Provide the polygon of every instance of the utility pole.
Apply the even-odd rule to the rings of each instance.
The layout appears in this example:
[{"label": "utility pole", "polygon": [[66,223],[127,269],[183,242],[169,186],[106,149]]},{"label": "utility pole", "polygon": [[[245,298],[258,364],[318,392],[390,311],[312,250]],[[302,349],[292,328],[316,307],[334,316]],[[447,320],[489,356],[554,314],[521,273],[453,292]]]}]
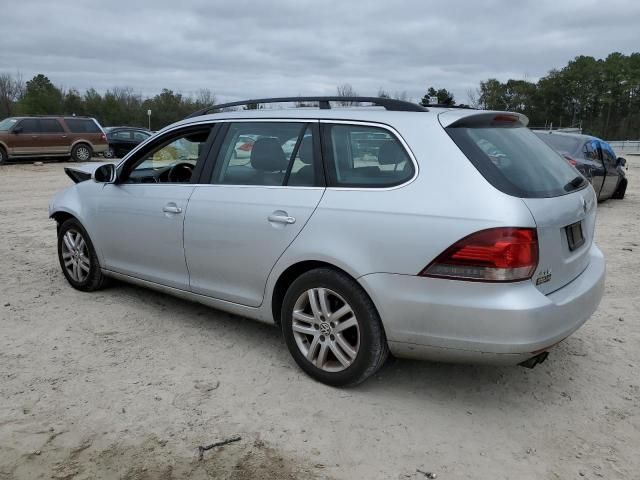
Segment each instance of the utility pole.
[{"label": "utility pole", "polygon": [[152,111],[150,110],[152,109],[148,109],[147,111],[148,121],[148,129],[151,130],[151,125],[150,120]]}]

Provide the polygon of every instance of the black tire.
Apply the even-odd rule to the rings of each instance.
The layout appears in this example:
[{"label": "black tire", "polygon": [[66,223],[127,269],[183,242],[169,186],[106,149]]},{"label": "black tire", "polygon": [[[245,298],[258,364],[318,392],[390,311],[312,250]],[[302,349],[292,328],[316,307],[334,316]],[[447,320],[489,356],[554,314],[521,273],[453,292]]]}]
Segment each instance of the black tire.
[{"label": "black tire", "polygon": [[613,194],[611,198],[614,199],[623,199],[625,195],[628,182],[626,178],[621,180],[616,190]]},{"label": "black tire", "polygon": [[72,160],[76,162],[81,162],[90,161],[93,155],[92,148],[88,144],[84,143],[78,143],[72,148],[71,155]]},{"label": "black tire", "polygon": [[[88,234],[78,220],[72,218],[63,222],[58,231],[58,257],[63,274],[71,286],[78,290],[88,292],[100,289],[106,284],[106,278],[102,273],[96,252]],[[88,272],[82,272],[87,276],[79,279],[73,277],[73,267],[71,267],[71,273],[65,263],[70,259],[62,257],[68,256],[68,248],[62,244],[65,242],[65,236],[69,231],[72,235],[79,232],[87,248],[82,250],[85,254],[75,259],[83,259],[89,262]]]},{"label": "black tire", "polygon": [[103,153],[104,158],[111,159],[116,157],[115,150],[112,148],[114,147],[109,146],[107,150]]},{"label": "black tire", "polygon": [[8,159],[8,156],[6,152],[2,146],[0,146],[0,165],[6,163]]},{"label": "black tire", "polygon": [[[284,298],[281,312],[281,324],[285,341],[291,354],[298,365],[311,377],[323,383],[333,386],[351,386],[360,383],[375,373],[383,365],[389,354],[387,341],[379,315],[371,299],[358,283],[348,275],[329,268],[319,268],[304,273],[291,284]],[[343,299],[351,309],[356,319],[359,336],[358,350],[350,365],[340,371],[327,371],[318,367],[308,360],[297,344],[293,329],[293,315],[296,302],[308,291],[315,288],[328,289]],[[339,359],[328,348],[327,358]],[[335,339],[332,330],[331,340]],[[329,342],[328,335],[325,340]]]}]

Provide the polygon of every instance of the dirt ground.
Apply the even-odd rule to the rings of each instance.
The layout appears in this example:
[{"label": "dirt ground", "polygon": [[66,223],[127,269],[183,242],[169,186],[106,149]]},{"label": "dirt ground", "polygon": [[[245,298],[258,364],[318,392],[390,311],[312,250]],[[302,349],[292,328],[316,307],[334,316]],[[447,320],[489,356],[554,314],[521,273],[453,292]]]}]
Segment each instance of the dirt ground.
[{"label": "dirt ground", "polygon": [[[0,479],[176,479],[180,478],[253,479],[418,479],[433,471],[439,479],[566,479],[577,478],[640,479],[640,157],[630,161],[630,187],[624,200],[603,202],[599,209],[597,240],[608,260],[606,294],[596,315],[580,330],[553,351],[546,363],[534,369],[447,365],[396,360],[363,385],[352,389],[334,389],[312,381],[293,364],[277,329],[122,283],[92,295],[75,291],[65,282],[57,262],[54,223],[47,218],[47,202],[54,192],[70,184],[59,163],[0,166]],[[240,441],[204,452],[198,461],[198,446],[208,444],[240,434]]]}]

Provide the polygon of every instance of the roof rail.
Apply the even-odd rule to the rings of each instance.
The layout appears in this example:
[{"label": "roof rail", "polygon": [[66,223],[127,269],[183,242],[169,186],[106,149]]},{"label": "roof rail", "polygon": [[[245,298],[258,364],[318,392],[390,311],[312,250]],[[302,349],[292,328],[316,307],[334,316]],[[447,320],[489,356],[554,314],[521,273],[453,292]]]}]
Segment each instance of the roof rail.
[{"label": "roof rail", "polygon": [[472,109],[477,110],[477,108],[464,104],[451,105],[447,104],[429,104],[426,106],[430,107],[439,108],[446,108],[467,109]]},{"label": "roof rail", "polygon": [[192,113],[186,118],[190,118],[204,115],[212,111],[227,108],[252,104],[282,103],[289,102],[318,102],[320,109],[331,109],[329,102],[355,102],[372,103],[376,105],[381,106],[390,111],[404,111],[423,112],[429,110],[424,107],[410,102],[394,99],[378,97],[363,97],[355,96],[351,97],[339,96],[304,96],[302,97],[290,97],[268,98],[245,100],[210,106]]}]

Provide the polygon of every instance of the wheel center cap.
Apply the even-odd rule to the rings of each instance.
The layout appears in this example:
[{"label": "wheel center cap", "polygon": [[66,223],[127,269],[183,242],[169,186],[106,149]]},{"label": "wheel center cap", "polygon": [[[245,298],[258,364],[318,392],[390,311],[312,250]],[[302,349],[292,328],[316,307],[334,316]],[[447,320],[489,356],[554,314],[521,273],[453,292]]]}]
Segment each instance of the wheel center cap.
[{"label": "wheel center cap", "polygon": [[329,335],[331,332],[331,328],[330,324],[326,322],[322,322],[321,324],[320,322],[320,332],[324,335]]}]

